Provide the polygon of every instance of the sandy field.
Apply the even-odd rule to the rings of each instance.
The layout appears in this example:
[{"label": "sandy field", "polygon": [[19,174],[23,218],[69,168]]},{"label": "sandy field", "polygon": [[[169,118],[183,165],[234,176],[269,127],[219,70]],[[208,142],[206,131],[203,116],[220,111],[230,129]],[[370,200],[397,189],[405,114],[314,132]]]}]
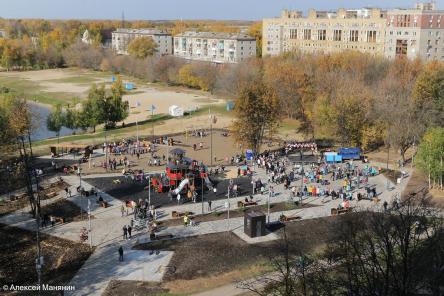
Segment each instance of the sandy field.
[{"label": "sandy field", "polygon": [[[155,114],[168,114],[168,108],[172,105],[177,105],[185,111],[213,104],[223,104],[224,101],[216,98],[208,93],[200,91],[177,87],[166,87],[134,80],[129,77],[122,76],[123,83],[132,82],[136,89],[127,92],[122,98],[128,101],[130,106],[130,116],[124,121],[127,123],[146,120],[151,116],[151,105],[156,107]],[[69,69],[52,69],[36,71],[12,72],[1,72],[0,77],[15,78],[30,82],[35,85],[35,92],[56,93],[63,93],[69,96],[80,98],[85,98],[92,83],[100,84],[105,83],[108,88],[110,87],[112,74],[79,69],[67,68]],[[141,105],[136,107],[138,101]]]}]

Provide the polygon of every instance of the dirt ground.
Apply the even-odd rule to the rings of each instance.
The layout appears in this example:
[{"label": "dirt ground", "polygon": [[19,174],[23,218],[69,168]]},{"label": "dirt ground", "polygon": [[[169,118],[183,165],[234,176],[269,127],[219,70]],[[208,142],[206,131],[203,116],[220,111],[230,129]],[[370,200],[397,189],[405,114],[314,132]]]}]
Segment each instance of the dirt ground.
[{"label": "dirt ground", "polygon": [[[81,221],[86,219],[87,215],[84,210],[81,213],[81,208],[72,202],[64,198],[45,206],[41,207],[42,216],[47,215],[51,216],[62,217],[65,219],[65,223],[68,222],[72,222]],[[93,215],[91,215],[91,219],[95,219]]]},{"label": "dirt ground", "polygon": [[[169,293],[188,294],[228,283],[233,281],[252,277],[257,273],[262,273],[270,270],[270,261],[281,254],[282,241],[278,241],[256,244],[248,244],[231,233],[217,233],[194,237],[162,241],[136,246],[137,249],[154,250],[171,250],[175,252],[169,266],[175,267],[175,272],[166,274],[164,278],[165,282],[163,286],[169,289]],[[329,239],[332,225],[336,220],[335,216],[317,219],[289,222],[285,228],[286,233],[290,242],[290,251],[296,254],[300,252],[312,252],[321,249]],[[284,227],[276,231],[282,236]]]},{"label": "dirt ground", "polygon": [[[183,135],[173,137],[177,143],[175,146],[157,145],[156,155],[162,158],[163,154],[167,158],[170,150],[177,148],[182,149],[186,151],[186,157],[202,162],[206,165],[211,165],[211,155],[213,156],[212,161],[213,166],[218,165],[228,166],[231,158],[245,151],[245,148],[235,144],[234,137],[230,135],[228,137],[222,136],[222,131],[217,131],[213,130],[213,135],[212,140],[209,132],[204,138],[190,136],[186,137]],[[140,154],[139,160],[136,155],[116,155],[108,156],[112,159],[116,158],[117,163],[122,158],[126,156],[131,162],[133,170],[142,169],[147,172],[164,170],[166,161],[161,162],[162,166],[149,166],[149,161],[152,160],[151,154]],[[82,164],[82,172],[86,174],[103,173],[107,171],[99,165],[105,161],[105,156],[95,157],[91,160],[91,164],[87,163]],[[276,149],[280,147],[278,142],[274,142],[270,144],[262,146],[262,150],[272,149]],[[124,167],[119,165],[116,169],[120,172]],[[197,144],[197,150],[193,150],[193,144]],[[203,145],[202,149],[198,148],[201,141]],[[63,164],[64,160],[55,160]],[[119,138],[114,141],[120,141],[124,138]],[[145,133],[143,138],[149,137]]]},{"label": "dirt ground", "polygon": [[[37,283],[37,275],[35,267],[36,249],[36,240],[35,233],[17,228],[11,227],[4,225],[0,225],[0,248],[2,251],[0,258],[0,281],[1,285],[9,284],[22,285],[30,285]],[[41,237],[41,248],[45,263],[43,268],[42,281],[44,284],[57,285],[66,285],[89,257],[91,253],[90,248],[86,245],[42,234]],[[61,295],[58,293],[52,294],[48,293],[44,295]],[[6,295],[13,295],[13,293],[6,293]]]},{"label": "dirt ground", "polygon": [[[13,201],[1,201],[0,199],[0,216],[5,215],[23,208],[30,207],[29,200],[27,196],[25,196],[21,198]],[[49,198],[46,194],[54,192],[58,192],[64,189],[64,188],[68,186],[66,182],[58,182],[50,185],[51,187],[45,189],[40,191],[41,195],[41,203],[42,207],[45,203],[44,201]]]},{"label": "dirt ground", "polygon": [[133,295],[144,295],[157,296],[166,295],[168,290],[162,287],[161,288],[161,284],[148,282],[130,281],[124,281],[112,280],[108,285],[106,290],[103,292],[102,296],[110,296]]},{"label": "dirt ground", "polygon": [[[415,170],[414,171],[409,181],[403,194],[405,196],[411,193],[416,192],[423,189],[428,189],[428,181],[426,177],[419,172]],[[430,195],[430,201],[435,205],[439,207],[444,208],[444,191],[442,191],[438,189],[433,189],[429,191]]]}]

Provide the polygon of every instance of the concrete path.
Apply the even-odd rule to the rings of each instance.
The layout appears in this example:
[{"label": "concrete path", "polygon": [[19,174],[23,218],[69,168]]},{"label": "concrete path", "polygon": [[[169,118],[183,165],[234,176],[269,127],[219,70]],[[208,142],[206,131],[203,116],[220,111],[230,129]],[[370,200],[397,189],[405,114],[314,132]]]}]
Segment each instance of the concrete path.
[{"label": "concrete path", "polygon": [[[76,290],[65,293],[65,295],[101,295],[108,285],[111,280],[123,280],[160,282],[162,279],[164,271],[161,266],[167,266],[174,252],[162,251],[158,254],[149,255],[148,251],[131,250],[134,240],[121,243],[113,243],[97,249],[84,264],[74,277],[69,284],[75,286]],[[121,244],[124,250],[124,261],[119,263],[118,256],[118,249]]]},{"label": "concrete path", "polygon": [[[91,213],[95,218],[91,220],[92,228],[92,244],[97,247],[95,251],[72,280],[70,284],[76,286],[77,290],[67,295],[101,295],[111,279],[123,279],[153,281],[160,281],[163,275],[160,266],[167,266],[173,252],[162,252],[158,255],[148,255],[148,252],[131,250],[131,246],[136,243],[150,241],[147,233],[136,233],[134,238],[130,241],[122,241],[122,227],[130,223],[131,216],[122,217],[120,210],[122,202],[105,193],[98,193],[111,205],[107,208],[101,208],[95,202],[96,196],[91,196],[87,198],[76,195],[69,199],[86,212],[88,205],[88,198],[91,202]],[[186,237],[228,231],[232,231],[242,238],[243,224],[243,217],[221,220],[200,223],[193,227],[176,226],[165,229],[159,233],[169,233],[177,237]],[[304,219],[309,219],[330,216],[330,208],[336,208],[340,201],[315,197],[311,197],[303,201],[316,206],[313,207],[282,212],[271,213],[270,220],[276,222],[283,213],[288,216],[297,215]],[[357,211],[370,209],[377,210],[381,209],[383,201],[390,202],[395,192],[401,192],[408,182],[408,177],[400,185],[390,184],[396,190],[386,191],[387,180],[383,175],[370,178],[370,184],[375,185],[382,201],[375,205],[369,201],[352,201],[351,205],[356,207]],[[88,227],[88,220],[47,227],[42,232],[79,242],[79,235],[81,227]],[[9,215],[1,217],[0,222],[6,224],[31,230],[35,230],[35,220],[22,212],[15,212]],[[188,203],[159,209],[159,220],[170,219],[171,211],[175,210],[199,213],[203,210],[201,204]],[[270,202],[275,203],[289,201],[290,191],[285,191],[282,184],[273,186],[277,196],[272,198]],[[238,295],[239,289],[231,287],[225,288],[221,287],[220,294],[217,289],[204,295]],[[69,184],[72,192],[74,193],[81,180],[76,176],[63,176],[64,180]],[[213,211],[225,211],[225,205],[228,199],[214,200],[212,205]],[[119,264],[117,250],[119,245],[123,245],[127,254],[125,262]],[[255,176],[264,182],[268,179],[264,170],[258,169]],[[230,198],[230,208],[235,210],[238,199],[243,201],[244,197]],[[267,196],[256,195],[255,200],[262,205],[267,204]],[[82,186],[88,191],[91,187],[87,178],[82,178]],[[276,235],[270,235],[266,240],[276,239]],[[207,204],[204,204],[204,212],[207,212]]]}]

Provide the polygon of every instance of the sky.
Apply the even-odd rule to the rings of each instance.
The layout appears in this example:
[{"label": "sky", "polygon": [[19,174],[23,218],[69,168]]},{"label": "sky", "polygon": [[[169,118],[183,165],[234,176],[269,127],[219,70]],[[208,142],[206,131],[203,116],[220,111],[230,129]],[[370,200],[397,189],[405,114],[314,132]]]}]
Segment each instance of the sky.
[{"label": "sky", "polygon": [[[278,16],[283,8],[302,10],[306,12],[310,7],[320,10],[326,9],[372,7],[390,8],[399,7],[411,7],[417,2],[413,0],[291,0],[0,0],[0,17],[7,18],[35,18],[58,19],[121,19],[123,10],[126,20],[161,20],[184,19],[200,19],[257,20],[264,18]],[[444,9],[444,0],[436,0],[438,8]]]}]

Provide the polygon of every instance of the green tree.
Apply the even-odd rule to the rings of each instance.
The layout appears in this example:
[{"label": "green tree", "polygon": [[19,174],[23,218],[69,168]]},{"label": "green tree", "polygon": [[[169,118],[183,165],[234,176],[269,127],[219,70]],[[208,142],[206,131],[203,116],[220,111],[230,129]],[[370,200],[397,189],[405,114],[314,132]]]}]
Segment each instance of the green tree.
[{"label": "green tree", "polygon": [[62,106],[61,105],[57,105],[54,109],[48,116],[46,121],[46,125],[48,130],[56,133],[59,142],[60,131],[64,124],[65,118],[64,119],[64,114],[62,110]]},{"label": "green tree", "polygon": [[104,85],[98,87],[94,84],[89,91],[87,100],[82,102],[82,110],[79,114],[78,119],[78,126],[84,130],[90,127],[93,128],[93,132],[95,133],[97,124],[98,125],[105,122],[106,115],[103,107],[105,102],[106,94]]},{"label": "green tree", "polygon": [[417,160],[416,164],[421,171],[427,174],[429,182],[429,188],[431,188],[438,183],[442,191],[443,185],[443,180],[444,168],[443,164],[444,152],[444,128],[438,127],[430,129],[425,133],[419,146],[417,156]]},{"label": "green tree", "polygon": [[141,37],[133,39],[129,44],[128,47],[128,52],[130,55],[139,59],[143,59],[149,56],[153,56],[157,50],[157,43],[150,37]]},{"label": "green tree", "polygon": [[111,89],[111,95],[105,94],[103,97],[103,90],[99,89],[100,97],[99,95],[99,100],[97,103],[100,109],[97,114],[100,114],[100,122],[105,123],[105,128],[114,128],[117,122],[121,121],[128,117],[129,113],[129,105],[128,101],[123,101],[122,98],[124,91],[122,81],[120,77],[113,83]]},{"label": "green tree", "polygon": [[272,90],[260,82],[253,82],[250,84],[244,85],[240,90],[239,98],[235,102],[235,109],[234,109],[236,117],[233,123],[233,132],[237,141],[245,144],[252,149],[255,153],[259,152],[262,141],[264,136],[267,132],[271,134],[275,129],[277,125],[279,117],[279,106],[277,97]]},{"label": "green tree", "polygon": [[416,102],[419,106],[423,107],[426,105],[431,103],[437,110],[442,111],[444,106],[444,66],[440,63],[432,63],[425,68],[423,72],[419,75],[416,81],[413,94]]}]

